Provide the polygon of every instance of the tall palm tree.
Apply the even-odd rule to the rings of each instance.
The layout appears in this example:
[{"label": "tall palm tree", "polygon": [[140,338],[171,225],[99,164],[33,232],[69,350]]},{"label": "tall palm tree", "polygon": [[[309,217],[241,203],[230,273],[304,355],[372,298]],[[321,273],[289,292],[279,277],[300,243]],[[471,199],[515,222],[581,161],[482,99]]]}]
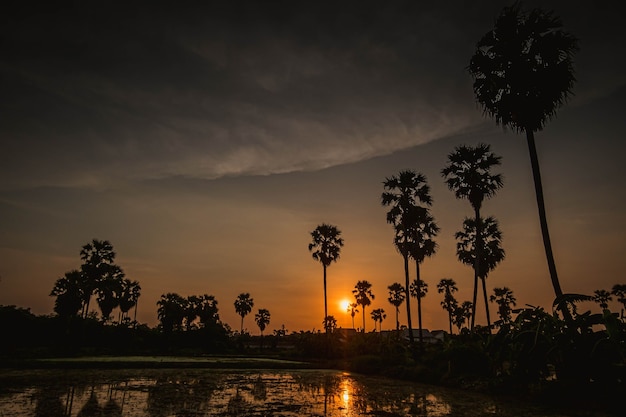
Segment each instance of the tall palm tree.
[{"label": "tall palm tree", "polygon": [[395,307],[396,319],[396,329],[399,334],[399,327],[400,329],[399,320],[399,309],[400,305],[405,301],[406,293],[404,287],[399,283],[394,283],[388,286],[389,294],[388,301]]},{"label": "tall palm tree", "polygon": [[444,298],[441,304],[444,310],[448,312],[450,334],[453,334],[452,323],[453,321],[452,316],[454,312],[458,305],[458,301],[454,298],[453,294],[459,290],[454,280],[450,278],[443,278],[437,285],[438,293],[444,293]]},{"label": "tall palm tree", "polygon": [[412,284],[410,289],[411,295],[417,299],[419,339],[421,345],[423,342],[423,333],[421,303],[422,298],[426,295],[427,289],[427,284],[421,280],[420,265],[426,257],[429,257],[435,254],[437,245],[433,239],[440,230],[428,210],[421,207],[417,207],[409,211],[409,217],[413,217],[412,225],[414,226],[410,229],[411,241],[409,248],[410,257],[414,259],[416,270],[416,278]]},{"label": "tall palm tree", "polygon": [[110,242],[106,240],[101,240],[93,239],[92,241],[81,248],[80,257],[83,262],[81,266],[81,275],[82,281],[81,285],[83,294],[83,317],[87,316],[91,297],[97,290],[99,282],[103,279],[105,274],[114,266],[114,260],[116,255]]},{"label": "tall palm tree", "polygon": [[[394,226],[394,243],[398,252],[403,256],[405,276],[405,294],[410,344],[414,342],[410,307],[409,280],[409,269],[408,262],[410,256],[415,258],[419,270],[419,249],[421,240],[419,232],[420,228],[427,230],[428,223],[431,219],[427,207],[432,206],[432,199],[430,195],[430,189],[426,182],[426,177],[422,174],[407,170],[387,178],[383,183],[385,191],[381,194],[381,205],[391,207],[386,216],[386,221]],[[424,238],[429,239],[429,234]]]},{"label": "tall palm tree", "polygon": [[244,317],[251,312],[254,305],[254,300],[251,298],[249,293],[240,293],[237,297],[234,303],[235,311],[236,309],[237,314],[241,316],[241,327],[240,334],[243,334],[243,325]]},{"label": "tall palm tree", "polygon": [[[508,127],[518,132],[525,132],[529,150],[539,216],[544,246],[552,284],[556,297],[562,296],[548,230],[540,171],[534,137],[534,132],[542,130],[548,120],[552,119],[571,94],[575,80],[573,65],[573,56],[578,50],[578,39],[563,30],[562,21],[551,12],[539,9],[523,10],[517,1],[511,6],[504,8],[496,20],[493,29],[487,32],[477,43],[475,52],[470,61],[468,69],[474,81],[473,88],[477,100],[481,105],[485,114],[495,118],[496,124]],[[567,310],[563,309],[563,314],[569,318]]]},{"label": "tall palm tree", "polygon": [[355,289],[351,291],[354,295],[357,304],[362,306],[363,310],[362,309],[363,323],[363,327],[362,331],[365,332],[365,307],[371,304],[371,302],[375,297],[371,290],[372,284],[365,280],[356,282]]},{"label": "tall palm tree", "polygon": [[503,324],[511,323],[512,316],[511,318],[512,306],[516,306],[516,299],[513,294],[513,291],[507,287],[503,287],[501,288],[494,288],[494,293],[490,297],[490,302],[495,302],[498,306],[498,314]]},{"label": "tall palm tree", "polygon": [[453,316],[453,320],[459,331],[460,332],[463,325],[470,320],[472,315],[472,311],[474,311],[471,301],[465,301],[460,305],[458,305],[454,312]]},{"label": "tall palm tree", "polygon": [[200,303],[201,301],[199,297],[195,295],[191,295],[186,298],[186,302],[184,304],[184,319],[186,331],[190,331],[191,329],[196,327],[195,322],[199,315]]},{"label": "tall palm tree", "polygon": [[384,310],[385,309],[379,308],[378,309],[374,309],[371,313],[372,318],[375,323],[375,331],[376,329],[376,323],[379,323],[379,329],[380,333],[382,330],[382,321],[386,318],[386,314]]},{"label": "tall palm tree", "polygon": [[[502,234],[498,226],[498,222],[492,217],[477,220],[466,217],[463,224],[463,230],[456,233],[455,237],[457,240],[457,258],[464,264],[479,268],[474,271],[482,283],[484,300],[485,304],[488,327],[491,326],[486,286],[486,279],[488,275],[505,257],[505,251],[501,248]],[[475,319],[476,306],[473,305],[472,317],[471,321],[473,326]],[[481,248],[480,252],[475,249],[479,244]],[[476,260],[477,253],[480,253],[480,260]],[[474,294],[476,297],[476,288]]]},{"label": "tall palm tree", "polygon": [[355,314],[359,312],[359,311],[357,308],[358,304],[356,303],[350,303],[347,310],[350,314],[352,319],[352,325],[354,330],[355,326],[354,321]]},{"label": "tall palm tree", "polygon": [[[480,144],[475,147],[467,146],[460,146],[448,155],[448,163],[441,172],[449,189],[454,191],[456,198],[461,199],[468,199],[474,211],[474,217],[475,223],[478,228],[478,236],[482,227],[480,211],[484,200],[493,197],[503,185],[502,174],[491,174],[492,167],[500,165],[501,158],[490,151],[490,145]],[[474,266],[473,308],[476,309],[476,302],[480,263],[482,257],[479,253],[482,249],[480,240],[475,246]],[[475,309],[472,315],[471,329],[474,329]]]},{"label": "tall palm tree", "polygon": [[342,232],[335,226],[324,223],[318,226],[315,230],[311,232],[312,241],[308,246],[309,251],[313,251],[312,256],[314,260],[318,261],[322,264],[323,268],[324,302],[324,317],[328,317],[327,300],[327,269],[333,261],[334,263],[339,259],[341,247],[345,244],[343,240],[340,236]]},{"label": "tall palm tree", "polygon": [[266,327],[270,322],[270,317],[271,319],[270,312],[266,309],[259,309],[257,313],[255,315],[255,321],[260,330],[261,334],[261,337],[263,337],[263,333]]}]

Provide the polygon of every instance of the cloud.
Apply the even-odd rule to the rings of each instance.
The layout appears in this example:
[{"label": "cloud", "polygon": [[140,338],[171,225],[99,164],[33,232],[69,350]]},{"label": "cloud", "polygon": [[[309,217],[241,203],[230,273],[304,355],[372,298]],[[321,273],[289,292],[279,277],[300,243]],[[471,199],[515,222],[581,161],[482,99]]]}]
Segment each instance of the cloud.
[{"label": "cloud", "polygon": [[195,9],[171,9],[166,3],[152,2],[149,7],[128,6],[123,13],[116,2],[92,7],[80,4],[70,9],[53,9],[6,24],[6,53],[0,63],[2,97],[0,101],[0,132],[5,144],[5,160],[0,168],[2,188],[49,185],[88,187],[109,185],[127,181],[170,177],[216,178],[224,176],[257,175],[319,169],[383,155],[458,133],[481,122],[482,118],[473,101],[470,80],[464,68],[475,38],[488,26],[500,7],[493,3],[479,8],[462,5],[453,9],[420,5],[416,2],[317,4],[272,3],[273,8],[252,2],[206,3]]}]

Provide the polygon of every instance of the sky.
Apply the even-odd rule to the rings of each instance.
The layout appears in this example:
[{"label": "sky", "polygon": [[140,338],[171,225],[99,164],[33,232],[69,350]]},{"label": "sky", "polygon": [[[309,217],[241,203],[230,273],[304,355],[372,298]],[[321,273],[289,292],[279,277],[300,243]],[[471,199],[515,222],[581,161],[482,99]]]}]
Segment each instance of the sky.
[{"label": "sky", "polygon": [[[439,173],[456,146],[486,143],[501,157],[505,188],[483,205],[483,213],[499,219],[506,259],[487,277],[488,290],[505,285],[513,290],[519,304],[550,308],[554,297],[543,250],[525,136],[497,127],[475,103],[467,67],[477,40],[489,30],[505,2],[344,1],[340,2],[186,2],[68,2],[20,2],[0,17],[0,304],[30,308],[34,314],[51,314],[54,300],[49,294],[56,280],[80,265],[79,249],[93,239],[110,240],[126,276],[141,283],[137,320],[156,326],[156,303],[162,293],[173,292],[183,295],[213,294],[222,320],[237,330],[240,322],[232,304],[239,293],[250,292],[255,309],[266,308],[272,313],[268,331],[284,327],[289,331],[321,329],[323,314],[322,268],[309,253],[310,232],[323,222],[338,226],[345,241],[339,261],[328,268],[328,309],[342,327],[352,327],[350,316],[340,306],[360,279],[372,282],[375,298],[366,311],[366,330],[375,328],[368,312],[381,307],[388,313],[382,329],[395,328],[394,308],[387,300],[387,285],[404,280],[402,259],[393,246],[393,232],[380,201],[384,179],[408,168],[426,174],[433,196],[432,214],[440,227],[437,253],[421,265],[422,277],[430,286],[423,304],[423,326],[429,329],[448,328],[435,285],[443,278],[453,278],[459,286],[458,300],[471,300],[473,271],[456,260],[454,234],[472,212],[467,201],[456,200]],[[553,9],[568,30],[580,39],[580,50],[575,57],[576,83],[573,96],[536,137],[553,248],[563,292],[588,294],[626,281],[625,156],[626,38],[619,2],[526,1],[525,6]],[[259,330],[248,315],[244,326],[254,334]],[[484,304],[479,301],[477,323],[484,324]],[[399,322],[407,323],[403,305]]]}]

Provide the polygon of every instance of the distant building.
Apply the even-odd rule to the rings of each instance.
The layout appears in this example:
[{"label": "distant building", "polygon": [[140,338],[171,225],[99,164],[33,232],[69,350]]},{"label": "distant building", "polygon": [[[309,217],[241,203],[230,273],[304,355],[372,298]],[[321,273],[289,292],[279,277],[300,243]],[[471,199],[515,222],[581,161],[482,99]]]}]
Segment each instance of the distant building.
[{"label": "distant building", "polygon": [[[432,332],[426,329],[422,329],[422,334],[423,342],[431,344],[443,343],[445,336],[447,333],[443,330],[433,330]],[[406,340],[410,340],[409,329],[401,329],[403,336]],[[419,329],[413,329],[413,336],[416,341],[420,340],[419,339]]]}]

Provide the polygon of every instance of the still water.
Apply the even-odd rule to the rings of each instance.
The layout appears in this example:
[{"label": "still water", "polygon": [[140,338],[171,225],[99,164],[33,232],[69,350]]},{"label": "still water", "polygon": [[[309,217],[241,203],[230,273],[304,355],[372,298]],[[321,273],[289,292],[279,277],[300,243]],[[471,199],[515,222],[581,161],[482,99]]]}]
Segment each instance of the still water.
[{"label": "still water", "polygon": [[430,416],[559,416],[529,406],[506,402],[482,395],[377,377],[369,377],[337,371],[315,370],[255,370],[163,369],[159,370],[74,370],[0,371],[0,416],[59,417],[121,417],[282,416]]}]

